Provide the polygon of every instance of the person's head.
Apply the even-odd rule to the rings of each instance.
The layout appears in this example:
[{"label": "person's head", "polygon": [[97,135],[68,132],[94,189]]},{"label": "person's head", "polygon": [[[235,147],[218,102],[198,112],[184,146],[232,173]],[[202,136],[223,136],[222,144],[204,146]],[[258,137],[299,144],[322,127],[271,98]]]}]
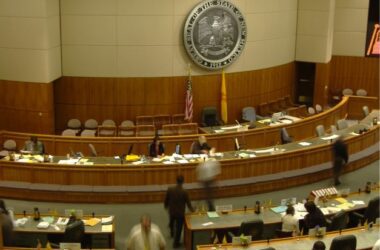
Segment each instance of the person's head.
[{"label": "person's head", "polygon": [[151,219],[149,215],[146,214],[140,217],[142,218],[140,220],[142,231],[146,233],[149,233],[151,229]]},{"label": "person's head", "polygon": [[295,214],[295,210],[293,206],[292,205],[288,205],[287,209],[286,210],[286,214],[294,215]]},{"label": "person's head", "polygon": [[319,240],[315,242],[313,246],[312,250],[325,250],[326,248],[325,243]]},{"label": "person's head", "polygon": [[32,143],[37,143],[38,139],[36,136],[31,136],[30,139],[30,141],[34,142]]},{"label": "person's head", "polygon": [[207,142],[206,137],[202,135],[200,136],[199,136],[198,140],[200,145],[202,145]]},{"label": "person's head", "polygon": [[306,202],[304,206],[306,210],[308,213],[312,213],[315,212],[317,207],[316,206],[314,202],[310,200]]},{"label": "person's head", "polygon": [[184,177],[182,175],[178,175],[176,179],[176,181],[178,185],[182,185],[184,182]]},{"label": "person's head", "polygon": [[0,199],[0,213],[8,214],[8,212],[6,208],[5,203],[4,201]]}]

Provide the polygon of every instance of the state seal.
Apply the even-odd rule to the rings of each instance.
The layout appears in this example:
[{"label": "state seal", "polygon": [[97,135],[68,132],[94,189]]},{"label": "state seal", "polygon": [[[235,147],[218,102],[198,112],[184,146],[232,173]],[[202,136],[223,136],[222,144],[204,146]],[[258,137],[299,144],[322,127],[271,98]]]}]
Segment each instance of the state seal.
[{"label": "state seal", "polygon": [[197,5],[190,13],[186,21],[184,28],[184,44],[187,52],[194,62],[200,66],[207,69],[214,70],[220,69],[226,67],[236,60],[238,56],[242,53],[246,40],[247,32],[245,20],[241,12],[235,5],[228,1],[224,0],[207,0]]}]

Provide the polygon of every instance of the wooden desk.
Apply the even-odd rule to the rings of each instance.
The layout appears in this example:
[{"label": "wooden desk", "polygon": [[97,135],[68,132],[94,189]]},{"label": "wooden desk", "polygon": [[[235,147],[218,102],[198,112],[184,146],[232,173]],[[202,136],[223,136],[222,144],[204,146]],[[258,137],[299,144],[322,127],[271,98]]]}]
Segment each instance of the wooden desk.
[{"label": "wooden desk", "polygon": [[[371,230],[363,227],[356,228],[344,230],[340,233],[341,232],[332,232],[328,233],[322,238],[318,238],[306,236],[281,239],[270,240],[268,245],[268,241],[256,241],[251,243],[248,247],[244,247],[228,244],[221,245],[220,249],[229,250],[257,250],[262,249],[266,247],[272,247],[278,250],[303,250],[312,249],[313,245],[315,241],[320,240],[324,242],[326,246],[326,249],[329,249],[331,243],[334,238],[340,235],[354,235],[357,240],[357,244],[356,249],[361,250],[371,250],[376,241],[379,239],[379,225],[375,225]],[[220,248],[210,245],[206,245],[202,246],[197,246],[197,250],[215,250]]]},{"label": "wooden desk", "polygon": [[[259,218],[263,220],[265,225],[276,224],[281,224],[281,214],[276,213],[267,208],[258,215],[254,213],[253,206],[253,201],[252,204],[247,204],[248,208],[247,211],[240,209],[234,210],[233,212],[226,214],[221,214],[216,218],[209,218],[206,213],[198,214],[200,213],[187,214],[185,218],[185,224],[184,237],[186,249],[195,249],[193,238],[195,233],[202,231],[208,231],[217,229],[232,228],[239,228],[242,222]],[[379,196],[379,189],[375,189],[369,194],[361,192],[362,193],[353,193],[348,197],[346,198],[348,202],[355,200],[361,200],[366,203],[363,205],[356,205],[352,208],[345,211],[351,211],[365,208],[370,200],[375,197]],[[324,206],[328,207],[338,205],[340,203],[334,199],[330,199]],[[204,226],[203,223],[213,222],[211,225]],[[330,216],[334,214],[330,212],[325,216]]]},{"label": "wooden desk", "polygon": [[[32,216],[27,216],[27,221],[24,225],[20,226],[15,226],[14,231],[16,234],[16,239],[19,244],[19,241],[28,241],[28,238],[32,238],[31,247],[35,246],[36,239],[39,238],[43,246],[46,244],[47,239],[47,235],[63,235],[65,231],[65,226],[59,226],[55,227],[54,224],[57,222],[58,218],[54,218],[54,222],[46,229],[38,229],[37,224],[43,220],[37,221],[33,220]],[[115,248],[115,224],[114,226],[115,218],[112,223],[112,231],[103,231],[101,222],[93,226],[85,225],[85,234],[90,236],[91,240],[91,244],[93,244],[95,238],[100,237],[104,239],[105,238],[107,242],[107,248]],[[22,218],[22,215],[15,215],[16,219],[18,218]],[[91,216],[84,216],[83,219],[87,219],[91,218]],[[109,217],[107,216],[96,216],[96,218]],[[45,216],[51,216],[49,215],[41,215],[41,219]]]}]

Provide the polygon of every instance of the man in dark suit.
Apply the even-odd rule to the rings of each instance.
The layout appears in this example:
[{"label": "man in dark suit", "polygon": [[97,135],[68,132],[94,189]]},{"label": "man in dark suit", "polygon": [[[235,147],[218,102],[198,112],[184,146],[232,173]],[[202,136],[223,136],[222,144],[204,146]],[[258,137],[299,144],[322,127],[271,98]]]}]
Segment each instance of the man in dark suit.
[{"label": "man in dark suit", "polygon": [[153,140],[149,147],[149,155],[152,157],[159,157],[163,155],[164,155],[164,146],[160,139],[158,135],[156,135],[153,139]]},{"label": "man in dark suit", "polygon": [[339,185],[341,183],[339,179],[342,169],[344,166],[348,161],[348,153],[347,146],[344,142],[343,140],[339,139],[333,144],[332,151],[333,149],[333,167],[334,183],[335,185]]},{"label": "man in dark suit", "polygon": [[305,215],[304,220],[304,234],[308,234],[309,229],[315,228],[317,226],[321,227],[325,227],[326,225],[326,221],[325,217],[322,212],[315,204],[313,201],[307,201],[304,206],[306,210],[308,213]]},{"label": "man in dark suit", "polygon": [[173,247],[176,248],[180,246],[180,239],[183,225],[184,221],[185,212],[185,208],[186,204],[190,211],[195,212],[191,204],[188,193],[183,188],[184,177],[180,174],[177,178],[177,186],[169,187],[166,193],[164,204],[165,208],[168,209],[170,219],[169,223],[170,231],[172,238],[174,235],[174,240]]}]

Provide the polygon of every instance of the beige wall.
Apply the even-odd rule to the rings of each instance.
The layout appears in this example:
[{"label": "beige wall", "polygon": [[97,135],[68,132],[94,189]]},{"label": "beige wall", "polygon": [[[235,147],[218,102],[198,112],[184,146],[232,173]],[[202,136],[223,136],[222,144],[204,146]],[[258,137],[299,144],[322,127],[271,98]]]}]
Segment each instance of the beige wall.
[{"label": "beige wall", "polygon": [[[63,76],[108,76],[112,77],[159,76],[169,76],[186,75],[187,64],[191,61],[185,51],[182,40],[183,26],[189,12],[199,1],[191,0],[77,0],[61,0]],[[248,37],[246,46],[242,54],[235,63],[228,68],[226,72],[238,72],[272,67],[294,61],[297,11],[297,0],[235,0],[234,2],[243,13],[246,19],[248,30]],[[193,65],[193,74],[206,74],[210,72]]]},{"label": "beige wall", "polygon": [[7,80],[34,82],[49,82],[61,76],[61,61],[59,11],[59,0],[0,0],[0,79]]},{"label": "beige wall", "polygon": [[365,47],[367,27],[368,12],[369,4],[369,0],[336,0],[335,21],[334,30],[333,55],[356,56],[364,57],[365,53]]},{"label": "beige wall", "polygon": [[297,32],[296,55],[296,60],[300,61],[324,63],[330,61],[332,53],[333,35],[334,22],[335,0],[298,0],[298,15]]}]

